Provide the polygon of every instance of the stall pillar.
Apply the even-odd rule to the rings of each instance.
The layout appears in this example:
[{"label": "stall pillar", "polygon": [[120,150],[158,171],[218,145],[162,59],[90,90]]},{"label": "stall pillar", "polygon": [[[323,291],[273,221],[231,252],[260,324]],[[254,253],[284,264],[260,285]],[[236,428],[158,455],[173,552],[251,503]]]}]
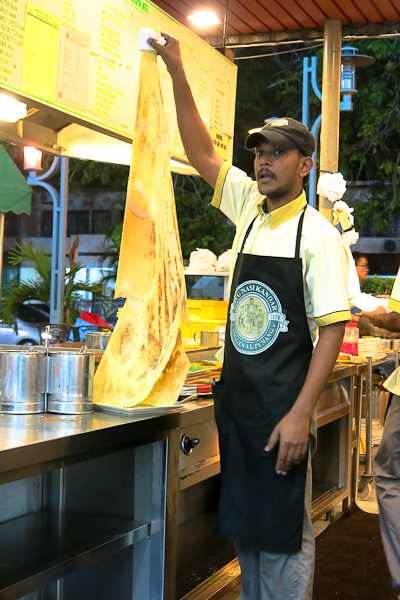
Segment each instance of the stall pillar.
[{"label": "stall pillar", "polygon": [[[327,19],[324,26],[324,46],[322,92],[321,144],[320,149],[320,174],[327,172],[338,172],[339,133],[340,113],[340,90],[341,56],[342,24],[341,20],[333,20]],[[319,212],[332,223],[332,205],[327,198],[319,196]]]},{"label": "stall pillar", "polygon": [[[34,171],[31,171],[27,179],[27,183],[32,186],[39,186],[48,191],[53,201],[53,223],[52,246],[51,285],[50,308],[50,323],[55,324],[64,324],[64,292],[65,270],[66,243],[67,225],[68,199],[68,184],[69,158],[56,156],[49,170],[38,177]],[[60,193],[48,182],[61,167],[60,182]]]}]

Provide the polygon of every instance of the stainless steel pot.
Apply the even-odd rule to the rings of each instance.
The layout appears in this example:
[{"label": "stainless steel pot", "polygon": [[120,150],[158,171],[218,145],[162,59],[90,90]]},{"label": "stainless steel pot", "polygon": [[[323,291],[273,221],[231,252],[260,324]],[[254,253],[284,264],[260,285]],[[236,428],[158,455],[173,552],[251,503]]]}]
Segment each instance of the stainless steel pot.
[{"label": "stainless steel pot", "polygon": [[109,332],[86,332],[86,339],[85,344],[88,349],[95,350],[105,350],[106,347],[112,334]]},{"label": "stainless steel pot", "polygon": [[65,350],[59,349],[49,352],[48,358],[47,411],[52,412],[66,414],[77,414],[88,413],[93,410],[93,383],[95,363],[95,357],[94,353],[88,352],[84,348],[80,350]]},{"label": "stainless steel pot", "polygon": [[31,350],[16,350],[0,350],[0,413],[11,414],[29,414],[40,413],[45,410],[46,388],[46,357],[44,351]]}]

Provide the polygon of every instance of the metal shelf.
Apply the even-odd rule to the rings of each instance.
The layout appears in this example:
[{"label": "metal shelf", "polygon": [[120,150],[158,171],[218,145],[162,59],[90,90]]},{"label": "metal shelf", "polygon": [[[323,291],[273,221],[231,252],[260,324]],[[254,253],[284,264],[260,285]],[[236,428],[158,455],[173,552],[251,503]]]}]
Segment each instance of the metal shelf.
[{"label": "metal shelf", "polygon": [[49,582],[59,579],[94,562],[106,557],[148,537],[150,533],[150,523],[110,517],[101,517],[88,514],[51,511],[40,511],[0,524],[0,563],[1,567],[0,578],[0,600],[15,600],[45,586]]},{"label": "metal shelf", "polygon": [[311,514],[311,518],[313,523],[319,519],[333,508],[340,502],[348,498],[349,494],[349,490],[339,487],[339,485],[332,482],[324,482],[317,484],[313,484],[313,498]]}]

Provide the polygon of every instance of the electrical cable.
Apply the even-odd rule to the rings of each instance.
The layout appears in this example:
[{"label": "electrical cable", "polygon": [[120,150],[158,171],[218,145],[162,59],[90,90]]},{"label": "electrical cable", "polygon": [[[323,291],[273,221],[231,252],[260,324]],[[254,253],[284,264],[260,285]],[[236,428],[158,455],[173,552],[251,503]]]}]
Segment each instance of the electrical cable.
[{"label": "electrical cable", "polygon": [[[233,60],[242,60],[258,58],[273,56],[295,52],[299,52],[312,49],[317,48],[323,47],[323,43],[298,49],[294,49],[288,50],[272,53],[256,55],[237,57]],[[343,41],[349,40],[366,39],[376,39],[389,38],[400,37],[400,33],[393,33],[389,34],[383,34],[376,36],[347,36],[343,37]],[[295,43],[308,43],[301,40],[278,43],[257,44],[257,46],[272,45],[283,45]],[[231,49],[238,46],[229,46]],[[250,45],[246,47],[253,47],[256,45]],[[247,46],[241,46],[242,49]]]},{"label": "electrical cable", "polygon": [[319,44],[315,45],[298,49],[294,49],[277,52],[273,53],[257,55],[239,57],[235,57],[234,61],[239,60],[252,59],[257,58],[275,56],[288,53],[299,52],[323,47],[323,44]]},{"label": "electrical cable", "polygon": [[[259,42],[247,44],[229,44],[226,46],[230,49],[234,49],[256,47],[273,46],[286,45],[318,42],[323,43],[324,39],[322,38],[314,38],[316,39],[304,40],[285,40],[277,42]],[[346,41],[364,39],[380,39],[400,37],[400,32],[392,32],[394,33],[389,33],[377,35],[347,35],[343,36],[342,40]]]}]

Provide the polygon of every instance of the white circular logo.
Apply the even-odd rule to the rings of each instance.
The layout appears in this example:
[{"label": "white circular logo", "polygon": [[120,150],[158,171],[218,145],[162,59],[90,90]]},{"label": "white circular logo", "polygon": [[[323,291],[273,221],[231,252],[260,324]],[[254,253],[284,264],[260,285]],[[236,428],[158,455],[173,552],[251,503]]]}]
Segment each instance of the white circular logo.
[{"label": "white circular logo", "polygon": [[286,315],[282,311],[281,303],[273,290],[263,283],[254,280],[250,280],[239,285],[236,290],[230,310],[230,336],[233,345],[238,352],[249,355],[258,354],[269,348],[276,340],[280,332],[287,332],[289,323],[286,319]]}]

